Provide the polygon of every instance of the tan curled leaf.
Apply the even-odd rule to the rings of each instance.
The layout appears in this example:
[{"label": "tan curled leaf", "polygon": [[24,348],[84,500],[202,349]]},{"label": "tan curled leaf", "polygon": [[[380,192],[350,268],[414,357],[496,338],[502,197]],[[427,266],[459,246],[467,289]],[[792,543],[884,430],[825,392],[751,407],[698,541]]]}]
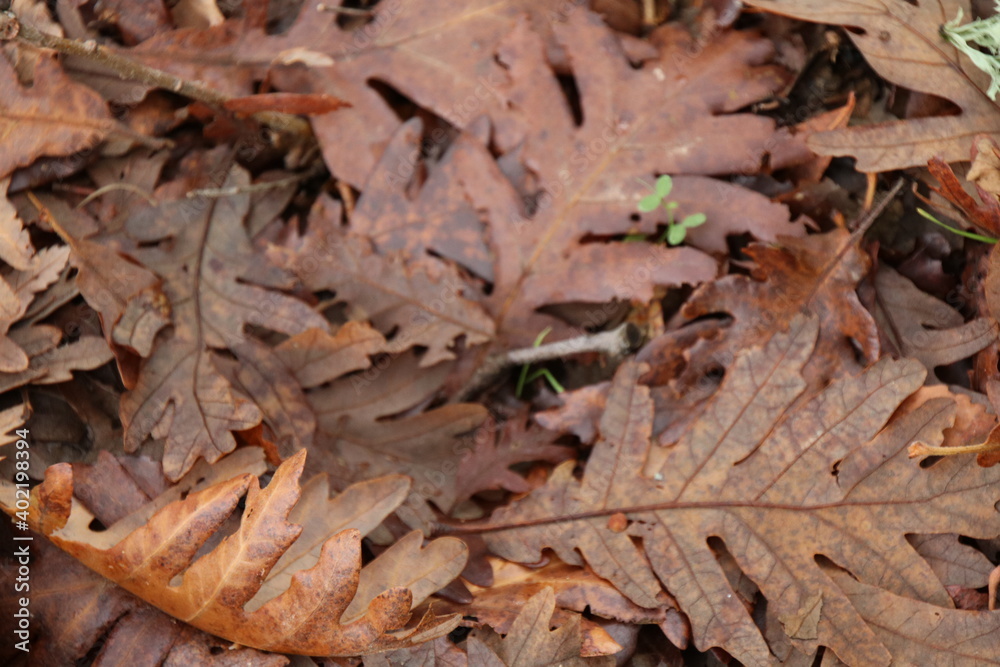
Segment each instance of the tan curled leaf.
[{"label": "tan curled leaf", "polygon": [[[276,564],[304,533],[303,527],[287,520],[300,497],[298,482],[306,457],[303,450],[278,468],[267,487],[261,490],[257,477],[247,472],[217,483],[159,508],[150,518],[126,519],[100,534],[89,529],[90,515],[81,505],[43,504],[31,519],[37,528],[49,527],[47,538],[82,563],[174,617],[230,641],[264,650],[311,655],[352,655],[407,646],[414,635],[422,641],[451,631],[459,619],[425,617],[415,629],[398,633],[407,623],[414,595],[406,586],[370,584],[367,608],[358,610],[351,622],[342,622],[342,615],[354,599],[361,570],[360,531],[352,526],[326,536],[317,554],[311,548],[300,556],[309,559],[275,597],[256,598]],[[428,582],[444,582],[465,566],[462,542],[448,538],[421,554],[424,558],[442,548],[447,552],[420,564]],[[360,521],[368,527],[381,521],[407,493],[407,481],[398,477],[372,481],[368,487],[372,498],[395,496],[394,501],[374,503]],[[245,507],[238,528],[202,555],[199,551],[228,519],[245,493]],[[65,496],[72,488],[72,473],[47,478],[35,495]],[[332,499],[327,510],[342,520],[344,511],[358,511]],[[423,577],[410,580],[425,597],[429,589]],[[5,510],[12,511],[9,486],[4,497]],[[67,521],[64,529],[52,530],[53,520]]]},{"label": "tan curled leaf", "polygon": [[[894,593],[950,609],[951,600],[928,564],[905,539],[908,533],[955,532],[983,537],[1000,533],[1000,519],[994,509],[1000,470],[979,468],[973,459],[947,458],[924,470],[907,459],[907,445],[915,439],[938,444],[953,418],[954,404],[947,398],[931,399],[889,420],[905,398],[921,386],[926,372],[918,362],[884,359],[856,376],[847,376],[819,389],[809,389],[801,374],[817,343],[817,318],[800,316],[763,346],[743,351],[728,369],[722,386],[673,447],[651,445],[653,410],[649,389],[637,382],[644,368],[629,362],[617,372],[600,425],[600,437],[579,480],[573,474],[573,462],[557,467],[546,485],[495,513],[489,525],[511,527],[484,536],[495,553],[522,562],[536,562],[546,546],[570,563],[587,563],[639,606],[657,607],[656,596],[665,586],[691,620],[694,642],[699,648],[722,647],[746,665],[763,665],[793,649],[808,656],[826,645],[848,664],[886,665],[894,655],[817,566],[817,557],[829,558],[858,578]],[[742,573],[757,585],[784,631],[769,627],[767,639],[750,618],[707,539],[720,539]],[[608,521],[617,512],[629,519],[623,532]]]},{"label": "tan curled leaf", "polygon": [[880,172],[925,165],[931,158],[940,157],[947,162],[966,160],[973,135],[986,134],[1000,140],[1000,107],[986,95],[991,77],[978,68],[941,34],[941,27],[961,14],[968,20],[971,16],[969,0],[856,0],[849,3],[802,0],[787,2],[779,0],[748,0],[745,4],[807,21],[853,27],[847,33],[875,70],[887,80],[915,91],[946,98],[960,107],[961,114],[915,118],[897,122],[843,129],[815,134],[808,141],[810,148],[823,155],[851,155],[857,159],[857,169],[868,172]]}]

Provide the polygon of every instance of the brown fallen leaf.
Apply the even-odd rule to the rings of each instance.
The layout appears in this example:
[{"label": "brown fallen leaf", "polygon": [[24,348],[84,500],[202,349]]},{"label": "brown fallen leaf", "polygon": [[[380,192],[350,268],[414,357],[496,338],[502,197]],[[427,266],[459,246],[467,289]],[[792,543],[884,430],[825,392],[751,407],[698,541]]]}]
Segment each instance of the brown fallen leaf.
[{"label": "brown fallen leaf", "polygon": [[[674,621],[669,616],[677,613],[668,595],[664,594],[662,607],[651,609],[643,608],[628,600],[607,581],[595,575],[591,570],[566,564],[555,558],[541,568],[529,568],[491,556],[488,561],[492,568],[494,580],[489,587],[468,585],[475,598],[470,604],[435,603],[435,610],[459,613],[474,625],[488,625],[501,634],[507,634],[526,600],[547,587],[554,591],[556,604],[551,624],[561,626],[570,620],[573,611],[634,624],[655,624],[665,628]],[[581,628],[585,635],[591,628],[586,621]]]},{"label": "brown fallen leaf", "polygon": [[[602,303],[612,300],[650,300],[655,287],[697,283],[715,277],[715,260],[694,248],[724,249],[726,235],[747,232],[771,241],[779,234],[802,234],[803,227],[789,222],[788,210],[752,192],[704,177],[758,166],[774,128],[770,121],[732,112],[781,86],[783,71],[767,64],[771,48],[750,33],[725,33],[711,50],[694,59],[683,57],[691,39],[679,28],[668,26],[655,33],[660,55],[640,69],[632,67],[615,38],[595,16],[577,10],[553,31],[566,51],[580,95],[583,120],[578,123],[545,56],[544,42],[525,20],[500,44],[498,56],[510,72],[501,89],[516,115],[495,130],[518,150],[507,158],[517,160],[519,177],[512,185],[484,148],[455,155],[465,163],[460,170],[469,199],[487,214],[488,245],[496,255],[490,307],[508,346],[529,345],[545,326],[565,326],[534,311],[546,305],[571,302]],[[614,241],[636,231],[653,232],[660,219],[647,213],[638,224],[629,220],[639,199],[650,191],[636,179],[650,181],[664,172],[675,176],[671,200],[678,202],[677,216],[703,211],[709,222],[688,232],[689,247],[671,248],[651,243]],[[739,145],[717,143],[739,135]]]},{"label": "brown fallen leaf", "polygon": [[[816,313],[821,323],[818,344],[801,372],[811,388],[819,388],[846,372],[856,372],[879,358],[881,351],[878,324],[858,297],[856,288],[870,266],[870,258],[858,247],[858,239],[842,229],[798,239],[786,238],[780,246],[753,244],[743,251],[753,260],[749,275],[729,275],[699,287],[682,307],[683,325],[656,337],[636,355],[638,360],[652,365],[643,382],[650,385],[657,408],[653,431],[661,444],[673,444],[690,425],[698,407],[715,392],[719,375],[729,368],[739,351],[785,329],[799,313]],[[591,439],[607,390],[594,387],[567,399],[566,408],[539,416],[550,429],[557,423]]]},{"label": "brown fallen leaf", "polygon": [[[990,235],[1000,236],[1000,202],[995,195],[975,184],[979,198],[979,202],[965,190],[962,183],[948,164],[939,158],[933,158],[928,163],[928,170],[940,183],[942,187],[933,189],[952,204],[957,207],[968,220]],[[973,160],[979,155],[975,146],[973,152]]]},{"label": "brown fallen leaf", "polygon": [[318,430],[311,456],[317,469],[328,472],[341,485],[383,474],[405,473],[414,479],[413,492],[403,510],[410,512],[405,521],[412,527],[426,527],[434,518],[425,505],[428,500],[447,513],[458,503],[460,486],[457,477],[463,456],[474,450],[474,438],[465,437],[486,421],[488,412],[479,404],[449,404],[424,412],[414,411],[438,393],[453,367],[449,362],[423,369],[417,355],[407,353],[376,364],[363,373],[338,378],[307,394],[307,400],[316,415]]},{"label": "brown fallen leaf", "polygon": [[959,541],[960,535],[946,533],[934,535],[909,535],[908,540],[928,563],[945,586],[960,586],[972,588],[980,588],[986,586],[988,578],[993,566],[983,553],[974,548]]},{"label": "brown fallen leaf", "polygon": [[[352,526],[314,541],[315,533],[287,521],[301,495],[297,482],[305,461],[304,450],[281,466],[263,491],[255,475],[246,473],[183,495],[197,479],[166,494],[102,533],[89,528],[93,517],[79,504],[34,503],[31,522],[34,527],[47,526],[48,539],[88,567],[179,620],[231,641],[265,650],[312,655],[354,655],[401,647],[448,633],[459,619],[426,617],[415,627],[403,633],[412,605],[433,592],[435,585],[457,576],[464,564],[464,545],[457,539],[435,540],[419,554],[423,561],[418,575],[408,574],[407,585],[398,586],[400,561],[388,569],[374,560],[375,574],[360,576],[366,586],[349,622],[341,621],[359,589],[361,532]],[[355,516],[363,525],[374,526],[405,497],[410,482],[399,476],[371,481],[364,490],[349,490],[334,500],[325,500],[326,486],[320,477],[302,491],[327,507],[316,517],[327,524],[340,521],[349,526]],[[33,498],[72,494],[72,474],[61,464],[50,469],[44,482],[33,493]],[[224,523],[245,493],[247,505],[237,530],[194,560],[200,549]],[[12,512],[12,487],[4,484],[4,508]],[[417,555],[400,546],[392,557],[404,561]],[[361,492],[380,502],[360,502],[351,495]],[[282,556],[291,550],[297,556],[282,565]],[[297,546],[299,537],[307,537],[305,546]]]},{"label": "brown fallen leaf", "polygon": [[36,251],[28,233],[15,208],[5,196],[10,179],[4,178],[0,182],[3,193],[0,197],[0,259],[8,265],[0,275],[0,372],[11,373],[28,371],[29,355],[9,334],[10,330],[27,312],[36,298],[58,280],[66,264],[69,248],[62,246],[53,246]]},{"label": "brown fallen leaf", "polygon": [[853,578],[848,574],[833,566],[824,568],[825,572],[850,601],[851,605],[876,635],[879,641],[890,650],[895,660],[900,664],[994,664],[1000,648],[1000,616],[994,612],[951,610],[892,593]]},{"label": "brown fallen leaf", "polygon": [[886,348],[894,347],[898,356],[914,358],[922,362],[931,374],[936,367],[953,363],[971,356],[996,341],[998,326],[996,321],[988,317],[978,318],[967,323],[962,315],[949,305],[918,289],[912,282],[889,267],[882,265],[875,276],[876,300],[875,317],[881,331],[890,343]]},{"label": "brown fallen leaf", "polygon": [[263,111],[275,111],[294,114],[315,115],[325,114],[346,106],[350,106],[349,103],[329,95],[318,95],[287,93],[265,93],[244,97],[229,99],[222,105],[224,109],[239,114],[251,114]]},{"label": "brown fallen leaf", "polygon": [[366,324],[349,320],[333,334],[319,329],[311,329],[288,339],[277,346],[275,352],[304,389],[310,389],[355,371],[364,370],[371,366],[371,357],[385,350],[385,339],[381,334]]},{"label": "brown fallen leaf", "polygon": [[582,643],[580,632],[580,616],[573,614],[567,623],[554,630],[550,630],[550,622],[555,606],[555,596],[551,588],[546,587],[524,604],[505,637],[501,638],[495,633],[484,630],[475,630],[467,640],[469,663],[486,667],[540,667],[552,665],[563,665],[569,667],[592,665],[610,666],[616,664],[612,656],[581,657]]},{"label": "brown fallen leaf", "polygon": [[397,354],[416,346],[428,347],[421,360],[421,366],[429,366],[455,357],[451,349],[456,338],[463,335],[467,345],[477,345],[493,339],[494,324],[482,307],[467,298],[465,282],[453,267],[431,257],[409,260],[399,253],[389,256],[379,256],[365,238],[339,231],[340,203],[324,197],[314,207],[309,219],[309,230],[305,236],[292,239],[283,246],[272,248],[272,257],[296,273],[308,289],[336,291],[336,301],[348,303],[350,319],[364,321],[369,320],[385,335],[394,334],[387,342],[385,351]]},{"label": "brown fallen leaf", "polygon": [[413,647],[372,655],[365,658],[365,667],[468,667],[468,657],[465,651],[446,638],[439,638]]},{"label": "brown fallen leaf", "polygon": [[35,68],[32,88],[25,88],[20,84],[14,69],[6,59],[0,59],[0,86],[5,92],[0,103],[0,137],[5,148],[0,155],[0,178],[6,178],[15,168],[27,166],[41,156],[63,156],[91,147],[104,138],[115,126],[104,99],[91,89],[68,78],[53,58],[39,58]]},{"label": "brown fallen leaf", "polygon": [[[968,180],[976,185],[985,202],[988,198],[991,202],[1000,203],[1000,147],[996,140],[985,137],[977,137],[973,146],[972,155],[972,164],[967,174]],[[984,197],[984,193],[990,197]]]},{"label": "brown fallen leaf", "polygon": [[857,169],[866,172],[881,172],[924,165],[935,156],[953,163],[967,158],[970,136],[982,133],[1000,140],[1000,107],[986,95],[991,76],[976,67],[941,35],[941,27],[962,13],[967,19],[972,17],[968,0],[929,0],[913,3],[902,0],[859,0],[849,3],[831,3],[820,0],[801,0],[791,3],[774,0],[747,0],[746,4],[790,17],[818,23],[849,26],[847,33],[877,72],[887,80],[915,91],[946,98],[961,108],[961,114],[915,118],[903,121],[843,129],[815,134],[808,141],[810,148],[823,155],[851,155],[857,159]]},{"label": "brown fallen leaf", "polygon": [[482,491],[488,490],[503,489],[516,493],[523,493],[530,489],[528,482],[520,475],[511,470],[512,466],[525,462],[542,461],[558,463],[572,458],[572,448],[555,444],[556,434],[529,426],[526,416],[517,415],[499,424],[491,419],[476,433],[471,450],[465,452],[459,463],[455,492],[457,501],[465,500]]},{"label": "brown fallen leaf", "polygon": [[[137,210],[114,237],[125,253],[159,278],[170,307],[173,327],[160,332],[150,356],[142,361],[134,385],[121,399],[126,451],[134,451],[150,436],[166,438],[163,460],[164,472],[170,479],[179,479],[201,456],[213,462],[236,446],[231,432],[252,428],[262,420],[262,410],[221,371],[225,361],[215,351],[228,349],[246,370],[268,378],[268,369],[281,367],[270,347],[254,338],[248,329],[253,326],[294,336],[312,328],[326,329],[328,323],[304,303],[279,291],[294,282],[291,277],[254,254],[242,222],[249,212],[248,174],[223,150],[188,155],[178,178],[160,186],[156,196],[162,204]],[[219,198],[186,196],[189,191],[207,184],[238,188],[237,194]],[[299,389],[290,376],[274,376],[275,390],[293,397]],[[282,427],[281,432],[294,440],[297,431]],[[302,437],[309,437],[312,431],[302,430]]]},{"label": "brown fallen leaf", "polygon": [[[118,348],[116,351],[121,358],[128,352],[143,357],[149,357],[157,333],[170,322],[170,303],[161,288],[161,280],[149,270],[121,255],[107,245],[75,237],[58,223],[54,216],[50,216],[51,223],[71,249],[70,262],[78,271],[77,286],[87,301],[100,315],[104,332],[109,344]],[[124,373],[127,385],[133,385],[136,379]]]},{"label": "brown fallen leaf", "polygon": [[[808,657],[826,645],[848,664],[888,664],[894,654],[817,566],[818,555],[831,559],[863,581],[937,606],[944,615],[952,601],[928,564],[904,539],[907,533],[953,532],[986,538],[1000,532],[1000,520],[993,509],[997,472],[978,467],[973,459],[951,456],[924,470],[907,459],[906,446],[915,439],[939,443],[954,410],[949,399],[932,399],[888,421],[902,401],[922,384],[926,372],[918,362],[882,360],[856,377],[844,377],[823,388],[809,389],[801,374],[817,344],[817,318],[797,317],[787,333],[775,334],[765,345],[740,353],[700,417],[674,446],[662,449],[651,444],[652,405],[648,389],[636,382],[644,369],[630,362],[618,370],[600,426],[600,435],[580,480],[573,477],[571,462],[557,468],[547,484],[493,514],[483,535],[495,553],[520,562],[537,562],[542,548],[553,548],[567,563],[586,563],[640,606],[653,607],[663,584],[691,620],[695,645],[702,649],[719,646],[747,665],[770,664],[773,652],[733,590],[705,539],[717,537],[766,598],[783,643]],[[623,534],[607,529],[608,516],[622,511],[632,523]]]}]

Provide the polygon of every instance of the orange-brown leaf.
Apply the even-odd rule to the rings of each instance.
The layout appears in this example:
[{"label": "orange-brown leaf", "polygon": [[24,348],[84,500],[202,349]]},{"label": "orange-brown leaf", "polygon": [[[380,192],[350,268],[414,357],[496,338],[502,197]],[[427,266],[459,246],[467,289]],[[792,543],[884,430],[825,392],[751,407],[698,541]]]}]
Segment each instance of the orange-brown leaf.
[{"label": "orange-brown leaf", "polygon": [[[80,505],[42,503],[30,518],[34,526],[45,531],[51,541],[85,565],[176,618],[234,642],[267,650],[312,655],[355,655],[409,645],[411,635],[424,640],[450,632],[459,619],[425,617],[417,627],[405,633],[394,632],[406,626],[412,606],[459,574],[465,562],[465,545],[455,539],[436,540],[421,552],[420,575],[407,562],[419,553],[394,551],[395,562],[388,567],[377,559],[350,619],[342,618],[356,597],[361,574],[360,531],[351,524],[373,527],[402,501],[409,487],[406,478],[384,478],[368,483],[369,504],[359,506],[357,498],[333,499],[316,518],[322,522],[340,521],[344,529],[324,533],[321,541],[308,543],[295,559],[277,571],[291,576],[286,585],[261,589],[279,562],[303,534],[303,527],[287,520],[301,496],[297,481],[306,459],[304,450],[278,468],[267,487],[262,490],[255,475],[244,473],[188,494],[184,499],[165,502],[181,495],[178,488],[101,534],[90,530],[90,515]],[[245,493],[247,503],[237,530],[203,554],[198,553],[227,520]],[[72,477],[65,468],[60,476],[48,476],[35,493],[38,498],[63,497],[72,490]],[[9,486],[4,495],[4,508],[12,512]],[[395,570],[411,572],[401,586]],[[313,487],[320,491],[325,500],[326,486]]]}]

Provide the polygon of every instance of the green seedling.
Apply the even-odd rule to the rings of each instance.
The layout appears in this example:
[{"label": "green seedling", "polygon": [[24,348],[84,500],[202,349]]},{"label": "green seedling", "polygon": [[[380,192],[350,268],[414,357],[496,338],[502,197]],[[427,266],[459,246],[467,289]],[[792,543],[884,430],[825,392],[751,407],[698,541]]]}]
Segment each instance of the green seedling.
[{"label": "green seedling", "polygon": [[941,33],[944,39],[952,44],[968,57],[975,66],[989,75],[991,80],[987,93],[991,100],[995,101],[1000,90],[1000,0],[996,4],[997,14],[987,18],[974,20],[964,25],[959,25],[963,18],[963,12],[960,8],[956,18],[941,27]]},{"label": "green seedling", "polygon": [[[541,377],[545,378],[556,393],[562,393],[566,390],[547,369],[542,368],[529,375],[530,363],[525,363],[521,370],[516,388],[516,396],[520,398],[527,383],[532,382]],[[546,327],[536,338],[532,346],[536,348],[541,345],[544,339],[551,331],[551,327]]]},{"label": "green seedling", "polygon": [[935,217],[930,213],[922,208],[918,208],[917,211],[921,216],[946,229],[958,235],[977,241],[991,244],[995,244],[999,241],[994,238],[978,234],[950,226]]},{"label": "green seedling", "polygon": [[[649,213],[662,207],[667,213],[667,227],[663,234],[657,239],[657,243],[665,242],[673,247],[684,242],[687,230],[705,224],[707,217],[702,213],[696,213],[688,215],[678,222],[675,218],[675,214],[678,204],[672,201],[665,201],[672,190],[672,178],[668,175],[662,175],[657,180],[654,188],[654,192],[644,197],[639,201],[638,208],[640,212]],[[625,238],[626,241],[645,240],[645,236],[637,235],[631,235]]]}]

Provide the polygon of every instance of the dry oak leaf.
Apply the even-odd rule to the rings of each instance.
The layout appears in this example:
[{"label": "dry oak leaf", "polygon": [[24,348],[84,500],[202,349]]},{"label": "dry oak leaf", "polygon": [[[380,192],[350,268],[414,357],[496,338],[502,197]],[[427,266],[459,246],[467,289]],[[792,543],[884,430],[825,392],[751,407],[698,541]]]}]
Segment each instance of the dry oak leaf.
[{"label": "dry oak leaf", "polygon": [[[248,6],[237,16],[202,30],[184,29],[158,35],[124,52],[132,58],[190,80],[200,81],[216,90],[237,97],[254,94],[256,82],[266,78],[284,91],[326,94],[351,102],[352,108],[310,119],[320,140],[324,160],[336,177],[360,189],[389,139],[401,122],[375,82],[391,87],[458,127],[464,127],[486,108],[499,115],[505,102],[492,88],[502,77],[502,68],[494,59],[494,46],[520,15],[529,11],[540,28],[579,8],[554,0],[470,0],[459,5],[444,1],[413,3],[395,0],[374,5],[364,20],[343,22],[344,14],[320,2],[307,2],[296,5],[297,17],[285,12],[277,35],[264,2]],[[146,88],[119,90],[115,102],[138,102]],[[100,88],[116,93],[107,73],[92,72]]]},{"label": "dry oak leaf", "polygon": [[[654,608],[664,587],[690,619],[697,648],[721,647],[746,665],[764,665],[793,649],[808,656],[826,645],[848,664],[887,665],[893,654],[816,565],[819,555],[831,560],[861,579],[894,593],[935,604],[944,615],[953,603],[930,566],[905,539],[906,533],[954,533],[986,538],[1000,533],[1000,518],[994,508],[1000,471],[979,468],[974,460],[950,456],[925,470],[907,459],[907,444],[917,439],[937,445],[953,417],[954,404],[948,399],[932,399],[889,421],[899,404],[922,385],[926,372],[919,362],[884,359],[856,376],[840,377],[821,390],[808,390],[801,373],[817,343],[817,318],[800,316],[764,345],[740,353],[698,419],[676,444],[662,449],[651,444],[653,408],[648,389],[637,382],[644,367],[628,362],[617,372],[600,425],[600,436],[580,480],[574,477],[572,461],[557,468],[546,485],[495,513],[484,536],[493,552],[519,562],[537,562],[543,548],[553,548],[566,563],[586,563],[637,604]],[[758,586],[782,627],[770,628],[766,640],[735,593],[707,540],[720,539],[743,573]],[[609,516],[621,512],[631,521],[623,533],[608,529]]]},{"label": "dry oak leaf", "polygon": [[366,657],[364,663],[365,667],[468,667],[468,656],[464,649],[447,638],[440,638],[412,647],[390,652],[376,654]]},{"label": "dry oak leaf", "polygon": [[580,615],[572,614],[567,622],[555,630],[550,630],[551,619],[555,608],[555,594],[549,586],[532,597],[524,604],[505,637],[501,638],[495,633],[483,630],[474,631],[467,640],[467,647],[470,664],[486,667],[583,667],[594,665],[609,667],[615,664],[615,658],[608,656],[582,657],[583,639],[580,630]]},{"label": "dry oak leaf", "polygon": [[972,15],[968,0],[922,0],[918,3],[905,0],[856,0],[849,3],[833,3],[822,0],[799,0],[792,2],[777,0],[747,0],[746,4],[802,20],[850,27],[848,34],[877,72],[888,81],[915,91],[949,99],[961,108],[961,114],[916,118],[896,122],[822,132],[811,136],[807,144],[818,153],[825,155],[850,155],[856,157],[859,171],[880,172],[925,165],[931,158],[940,157],[946,162],[965,161],[972,136],[983,133],[1000,140],[1000,107],[986,95],[991,76],[977,68],[941,35],[941,27],[961,14],[970,19]]},{"label": "dry oak leaf", "polygon": [[967,323],[961,313],[942,301],[920,290],[914,283],[891,268],[883,265],[875,276],[876,297],[874,314],[882,332],[891,342],[898,356],[918,359],[932,374],[936,367],[953,363],[969,357],[997,340],[998,323],[990,317],[978,318]]},{"label": "dry oak leaf", "polygon": [[[183,500],[163,501],[181,496],[176,488],[102,533],[90,530],[92,517],[81,504],[40,503],[30,519],[35,527],[65,522],[65,528],[47,531],[47,538],[86,566],[177,619],[233,642],[269,651],[321,656],[354,655],[402,647],[446,634],[458,624],[458,617],[425,618],[414,628],[403,632],[413,604],[432,592],[433,586],[457,576],[464,565],[465,545],[456,539],[435,540],[422,549],[397,549],[396,560],[420,559],[419,576],[406,572],[399,561],[383,569],[368,578],[363,600],[356,605],[349,623],[344,618],[365,578],[361,564],[361,532],[353,526],[319,536],[308,528],[289,522],[301,495],[309,496],[321,522],[345,526],[357,521],[366,527],[377,525],[407,494],[409,483],[405,477],[384,477],[332,499],[318,498],[327,491],[323,479],[300,490],[298,482],[306,457],[304,449],[280,466],[266,488],[261,489],[256,475],[245,473],[188,494]],[[72,494],[72,474],[65,463],[51,467],[35,496]],[[196,559],[199,551],[220,530],[245,494],[245,507],[238,528]],[[13,490],[5,485],[3,508],[13,512]],[[289,550],[297,555],[289,562],[282,559]],[[410,586],[397,584],[398,580],[407,579]]]},{"label": "dry oak leaf", "polygon": [[[31,665],[69,665],[86,659],[89,653],[95,665],[138,665],[152,664],[179,667],[196,664],[208,667],[219,667],[224,664],[209,652],[217,647],[227,649],[221,657],[240,660],[232,667],[278,667],[289,663],[284,656],[263,653],[250,648],[232,648],[230,644],[177,622],[84,566],[46,540],[36,538],[32,545],[32,607]],[[0,582],[8,571],[11,588],[15,585],[16,561],[10,560],[10,569],[0,564]],[[11,655],[6,664],[15,664]],[[0,651],[0,660],[8,658]]]},{"label": "dry oak leaf", "polygon": [[4,177],[0,182],[0,258],[6,265],[0,273],[0,372],[11,373],[27,371],[29,363],[29,356],[24,349],[12,340],[8,334],[10,330],[27,312],[36,296],[58,280],[66,264],[70,249],[64,246],[52,246],[36,252],[29,235],[18,215],[16,208],[5,196],[10,180]]},{"label": "dry oak leaf", "polygon": [[[150,436],[166,438],[163,460],[164,474],[176,481],[201,457],[213,462],[236,446],[231,432],[255,427],[263,417],[262,409],[243,394],[221,370],[222,360],[215,350],[230,350],[239,363],[263,376],[281,365],[269,347],[253,338],[247,328],[255,326],[293,336],[312,328],[327,329],[327,322],[306,304],[279,291],[294,284],[292,277],[265,262],[252,248],[243,224],[250,210],[249,177],[222,149],[207,153],[186,156],[182,176],[159,187],[156,196],[163,204],[141,210],[126,220],[122,230],[114,236],[124,252],[162,280],[162,289],[170,305],[172,327],[159,332],[151,355],[142,361],[135,384],[120,400],[126,451],[134,451]],[[207,185],[243,188],[240,194],[220,198],[186,197],[188,191]],[[275,388],[294,398],[300,390],[290,375],[272,377]]]},{"label": "dry oak leaf", "polygon": [[892,593],[857,580],[848,574],[833,567],[826,567],[827,574],[849,599],[852,607],[875,633],[881,643],[888,648],[897,664],[906,665],[986,665],[997,664],[1000,653],[1000,615],[995,612],[949,610]]},{"label": "dry oak leaf", "polygon": [[463,458],[475,450],[475,436],[469,435],[485,422],[488,414],[483,406],[469,403],[447,404],[422,413],[418,409],[439,393],[453,366],[451,362],[423,368],[419,357],[409,352],[380,363],[362,373],[334,379],[321,387],[307,393],[307,401],[315,413],[318,427],[315,445],[310,453],[317,470],[328,472],[341,485],[384,474],[403,473],[414,479],[413,492],[402,510],[417,514],[401,517],[412,527],[425,527],[435,516],[427,513],[426,500],[448,513],[459,500],[462,488],[457,479]]},{"label": "dry oak leaf", "polygon": [[[107,341],[121,358],[127,352],[143,357],[149,357],[157,333],[170,322],[170,305],[161,288],[161,280],[146,268],[122,256],[107,245],[73,237],[67,230],[58,228],[58,222],[52,219],[52,224],[71,248],[70,263],[78,271],[76,283],[88,304],[99,313]],[[125,381],[127,385],[135,383],[133,378]]]},{"label": "dry oak leaf", "polygon": [[456,338],[463,336],[467,346],[482,344],[492,339],[494,331],[493,321],[481,306],[465,297],[468,288],[458,271],[446,263],[431,257],[407,259],[402,252],[384,256],[375,253],[368,239],[337,229],[341,216],[339,203],[325,197],[317,202],[309,216],[309,229],[304,236],[288,240],[284,246],[272,248],[272,257],[293,271],[310,290],[334,290],[337,301],[349,304],[348,317],[353,320],[368,321],[386,335],[395,332],[384,347],[386,352],[397,354],[416,346],[426,347],[427,351],[421,358],[421,366],[429,366],[455,357],[451,349]]},{"label": "dry oak leaf", "polygon": [[710,222],[689,232],[689,243],[708,249],[725,249],[724,236],[747,231],[771,241],[780,234],[803,234],[802,226],[790,223],[787,209],[745,189],[703,177],[757,168],[774,133],[773,123],[758,116],[733,112],[778,90],[785,78],[782,69],[769,64],[774,47],[750,33],[728,32],[696,59],[685,55],[694,44],[679,26],[669,26],[656,33],[663,47],[659,58],[635,70],[615,35],[592,13],[579,9],[553,30],[566,51],[580,96],[581,122],[575,122],[573,109],[545,57],[544,42],[526,21],[520,21],[499,48],[498,57],[510,72],[502,90],[516,114],[496,131],[509,134],[524,168],[523,182],[512,186],[494,160],[469,159],[460,171],[470,200],[488,215],[489,246],[495,255],[493,291],[488,302],[507,345],[529,345],[542,327],[561,323],[534,311],[546,305],[571,302],[602,303],[614,300],[648,301],[657,287],[700,283],[714,278],[717,270],[714,259],[693,247],[668,248],[659,244],[612,241],[637,230],[652,233],[658,220],[652,215],[637,225],[630,218],[639,199],[649,191],[637,179],[650,182],[660,173],[675,175],[671,199],[679,204],[678,215],[704,211]]},{"label": "dry oak leaf", "polygon": [[[799,239],[783,238],[780,246],[753,244],[745,251],[754,261],[750,276],[729,275],[699,287],[681,310],[689,325],[659,337],[638,354],[639,361],[652,363],[651,374],[643,380],[655,385],[673,384],[681,396],[692,391],[712,369],[728,367],[739,351],[767,339],[773,332],[786,330],[789,322],[801,312],[815,313],[820,321],[819,339],[803,373],[810,387],[818,388],[845,372],[857,372],[880,357],[880,342],[876,322],[857,296],[856,288],[870,266],[870,258],[858,247],[858,239],[844,230],[836,230]],[[732,319],[706,323],[707,316],[726,314]],[[675,360],[678,350],[682,350],[683,360]],[[677,365],[682,370],[676,378]],[[689,340],[694,329],[694,341]]]},{"label": "dry oak leaf", "polygon": [[30,88],[22,87],[13,68],[6,58],[0,58],[0,87],[4,92],[0,101],[0,140],[5,148],[0,155],[0,178],[4,178],[17,168],[27,166],[42,156],[64,156],[92,146],[106,136],[114,127],[114,122],[103,99],[93,90],[68,78],[53,58],[39,58],[34,74],[34,85]]},{"label": "dry oak leaf", "polygon": [[[566,564],[553,556],[544,567],[530,568],[489,556],[488,561],[493,573],[493,582],[488,588],[466,583],[474,598],[468,605],[449,601],[435,603],[435,612],[447,611],[462,614],[465,625],[479,626],[487,625],[502,634],[507,633],[526,600],[547,587],[552,587],[556,597],[556,608],[551,619],[553,625],[564,625],[577,612],[630,624],[657,624],[669,635],[674,635],[674,628],[683,622],[671,599],[665,593],[662,607],[653,609],[643,608],[630,601],[609,583],[588,569]],[[584,635],[593,633],[596,640],[607,634],[591,621],[585,619],[580,627]]]},{"label": "dry oak leaf", "polygon": [[1000,171],[990,167],[990,158],[996,159],[995,153],[1000,150],[995,141],[980,137],[972,149],[973,167],[969,170],[967,177],[978,195],[979,202],[968,192],[964,184],[945,161],[935,157],[928,162],[928,170],[940,183],[942,187],[932,189],[961,211],[962,215],[970,222],[994,236],[1000,236],[1000,186],[990,185],[999,191],[993,192],[983,187],[980,183],[989,184],[991,173],[994,180],[1000,178]]}]

